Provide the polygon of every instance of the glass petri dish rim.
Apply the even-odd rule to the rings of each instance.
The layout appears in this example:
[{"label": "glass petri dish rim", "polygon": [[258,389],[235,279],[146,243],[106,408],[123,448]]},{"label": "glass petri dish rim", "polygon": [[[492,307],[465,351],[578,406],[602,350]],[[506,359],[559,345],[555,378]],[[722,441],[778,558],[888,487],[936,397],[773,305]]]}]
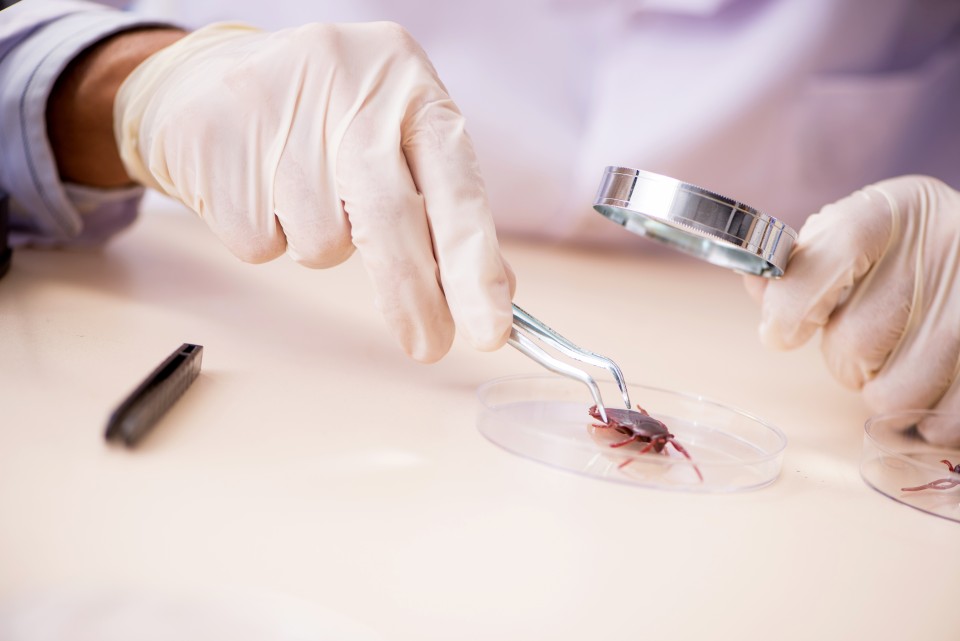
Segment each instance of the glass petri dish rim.
[{"label": "glass petri dish rim", "polygon": [[[788,444],[788,440],[785,433],[775,426],[751,413],[736,407],[699,394],[637,383],[629,383],[627,387],[631,390],[647,390],[715,407],[725,411],[737,414],[761,426],[775,436],[776,446],[768,450],[764,448],[763,453],[753,458],[727,461],[710,461],[710,467],[741,467],[745,465],[755,465],[772,461],[781,456]],[[484,393],[493,387],[514,381],[574,381],[550,374],[519,374],[501,377],[484,382],[477,389],[478,400],[487,411],[496,412],[495,408],[485,401]],[[569,443],[569,439],[560,434],[547,434],[539,433],[538,437],[557,443]],[[507,416],[498,415],[498,419],[510,425],[517,426],[522,429],[527,427],[524,421]],[[676,465],[689,465],[684,458],[662,460],[659,464]],[[612,379],[598,378],[597,383],[613,384]],[[758,452],[762,449],[751,443]],[[714,430],[720,432],[724,430]]]},{"label": "glass petri dish rim", "polygon": [[[882,470],[876,470],[877,461],[884,461],[884,469],[889,469],[894,461],[900,466],[897,470],[909,470],[914,473],[920,473],[929,480],[946,477],[954,477],[955,473],[945,471],[943,465],[924,458],[915,458],[914,455],[950,456],[946,452],[959,453],[960,447],[942,446],[924,440],[918,435],[908,443],[912,446],[891,444],[880,439],[873,428],[878,428],[889,420],[899,424],[899,428],[893,428],[901,434],[913,427],[923,418],[938,417],[954,420],[960,419],[960,413],[925,409],[915,409],[886,412],[873,415],[865,420],[863,444],[859,468],[861,479],[873,491],[899,504],[929,515],[960,524],[960,508],[954,492],[908,492],[903,490],[903,483],[891,481]],[[933,497],[944,496],[943,502]]]},{"label": "glass petri dish rim", "polygon": [[[931,417],[955,418],[960,420],[960,413],[934,410],[919,410],[915,409],[886,412],[868,417],[864,424],[864,431],[865,435],[876,449],[887,455],[919,468],[926,469],[932,472],[945,473],[942,465],[937,465],[911,457],[899,450],[888,445],[877,439],[871,429],[875,424],[897,418],[918,417],[917,421],[912,421],[909,425],[916,425],[920,418]],[[919,439],[918,443],[927,445],[933,448],[940,447]],[[943,448],[947,449],[958,449],[956,448]]]}]

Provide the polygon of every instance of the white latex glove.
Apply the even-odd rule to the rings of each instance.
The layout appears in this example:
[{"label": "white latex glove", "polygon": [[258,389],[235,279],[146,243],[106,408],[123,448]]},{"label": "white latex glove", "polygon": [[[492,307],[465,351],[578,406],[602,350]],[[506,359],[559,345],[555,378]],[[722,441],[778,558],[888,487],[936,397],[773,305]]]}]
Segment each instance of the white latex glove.
[{"label": "white latex glove", "polygon": [[[770,347],[790,350],[803,344],[822,327],[822,353],[831,372],[842,384],[862,391],[866,404],[875,412],[933,408],[960,413],[960,218],[960,194],[942,182],[923,176],[905,176],[874,184],[822,209],[804,224],[784,278],[771,282],[750,276],[747,287],[761,303],[761,340]],[[960,446],[960,422],[929,419],[917,426],[923,436],[932,443]]]},{"label": "white latex glove", "polygon": [[147,59],[125,80],[114,103],[115,134],[125,168],[134,179],[178,199],[199,214],[233,253],[247,262],[264,262],[285,253],[308,267],[328,267],[341,263],[357,249],[374,284],[378,306],[406,352],[420,361],[435,361],[448,352],[456,326],[477,349],[492,350],[505,344],[512,322],[513,275],[501,256],[478,164],[462,118],[421,48],[406,31],[391,22],[341,25],[315,24],[277,32],[264,32],[241,25],[217,24],[198,30]]}]

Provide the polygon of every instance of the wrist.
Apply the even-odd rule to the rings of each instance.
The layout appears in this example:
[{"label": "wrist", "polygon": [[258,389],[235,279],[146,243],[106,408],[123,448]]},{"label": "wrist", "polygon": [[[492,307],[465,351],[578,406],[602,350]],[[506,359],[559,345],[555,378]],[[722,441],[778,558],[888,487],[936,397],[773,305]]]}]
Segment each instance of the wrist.
[{"label": "wrist", "polygon": [[64,181],[100,188],[122,187],[133,182],[123,167],[116,144],[113,127],[113,103],[121,83],[146,58],[184,36],[186,32],[171,28],[150,28],[122,32],[99,42],[79,55],[64,71],[56,83],[47,104],[47,130],[60,175]]}]

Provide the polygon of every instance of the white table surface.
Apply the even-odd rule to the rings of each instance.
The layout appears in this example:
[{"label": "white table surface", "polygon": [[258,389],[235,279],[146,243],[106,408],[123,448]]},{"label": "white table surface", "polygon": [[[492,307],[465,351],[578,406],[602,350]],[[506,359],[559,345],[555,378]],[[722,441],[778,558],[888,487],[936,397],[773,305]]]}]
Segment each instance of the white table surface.
[{"label": "white table surface", "polygon": [[[371,288],[358,258],[332,270],[310,271],[285,258],[258,267],[239,263],[192,215],[155,206],[132,229],[99,252],[18,251],[0,290],[0,600],[63,590],[226,594],[231,590],[278,595],[356,623],[390,640],[595,639],[836,639],[954,641],[960,637],[960,525],[899,505],[867,487],[858,472],[866,410],[855,393],[838,388],[821,363],[816,343],[792,353],[767,353],[756,340],[757,311],[734,274],[669,252],[618,254],[504,241],[504,251],[519,277],[517,302],[574,341],[618,360],[630,382],[691,391],[749,411],[781,428],[789,439],[781,477],[768,488],[733,495],[662,492],[585,478],[512,455],[487,441],[476,429],[476,387],[488,379],[543,370],[510,348],[481,354],[458,340],[445,360],[430,366],[409,361],[392,341],[373,305]],[[130,451],[105,444],[101,433],[110,410],[165,356],[184,341],[205,345],[202,375],[138,449]]]}]

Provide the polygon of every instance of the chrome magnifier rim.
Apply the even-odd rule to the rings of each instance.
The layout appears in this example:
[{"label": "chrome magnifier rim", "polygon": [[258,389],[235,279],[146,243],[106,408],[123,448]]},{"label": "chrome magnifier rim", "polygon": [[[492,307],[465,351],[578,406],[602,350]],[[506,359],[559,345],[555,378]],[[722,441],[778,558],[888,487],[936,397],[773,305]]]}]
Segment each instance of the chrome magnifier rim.
[{"label": "chrome magnifier rim", "polygon": [[605,168],[594,204],[595,210],[634,233],[653,239],[714,264],[748,274],[772,278],[782,277],[798,234],[782,221],[745,204],[683,181],[647,171],[611,165]]}]

